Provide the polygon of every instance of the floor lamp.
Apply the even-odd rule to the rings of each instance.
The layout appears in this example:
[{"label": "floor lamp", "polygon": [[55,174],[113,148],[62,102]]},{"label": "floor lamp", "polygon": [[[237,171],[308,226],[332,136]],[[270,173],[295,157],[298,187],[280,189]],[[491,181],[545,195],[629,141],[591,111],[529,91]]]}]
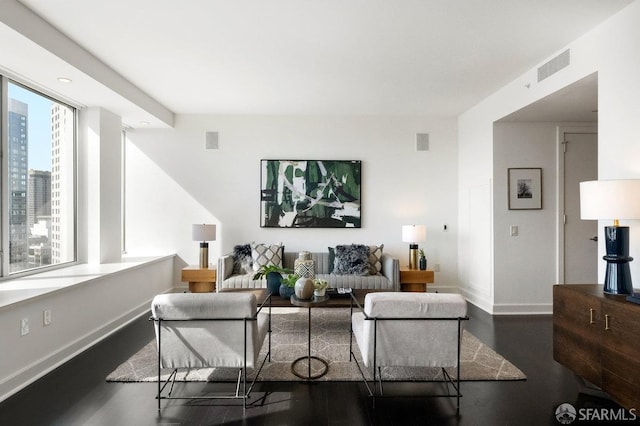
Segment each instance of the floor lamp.
[{"label": "floor lamp", "polygon": [[417,269],[418,267],[417,263],[418,255],[418,242],[422,242],[426,240],[426,225],[404,225],[402,228],[402,241],[410,243],[409,250],[409,269]]},{"label": "floor lamp", "polygon": [[634,293],[629,266],[629,262],[633,260],[629,255],[629,226],[619,226],[619,219],[628,220],[640,219],[640,179],[625,179],[621,180],[603,180],[580,182],[580,204],[581,220],[613,220],[613,226],[605,226],[604,231],[606,255],[602,258],[607,262],[604,286],[604,293],[626,295]]}]

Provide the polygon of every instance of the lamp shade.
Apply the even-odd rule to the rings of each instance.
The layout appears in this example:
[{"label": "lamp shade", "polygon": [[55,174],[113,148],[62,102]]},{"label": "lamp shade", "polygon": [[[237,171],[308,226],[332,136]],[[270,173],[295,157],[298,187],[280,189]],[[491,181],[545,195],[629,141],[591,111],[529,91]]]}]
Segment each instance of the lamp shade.
[{"label": "lamp shade", "polygon": [[581,219],[586,220],[609,219],[615,220],[620,219],[640,219],[640,179],[622,179],[620,180],[601,180],[580,182],[580,209]]},{"label": "lamp shade", "polygon": [[424,242],[426,239],[426,226],[422,225],[404,225],[402,228],[402,241],[411,243]]},{"label": "lamp shade", "polygon": [[212,224],[193,224],[192,227],[192,241],[215,241],[216,237],[216,225]]}]

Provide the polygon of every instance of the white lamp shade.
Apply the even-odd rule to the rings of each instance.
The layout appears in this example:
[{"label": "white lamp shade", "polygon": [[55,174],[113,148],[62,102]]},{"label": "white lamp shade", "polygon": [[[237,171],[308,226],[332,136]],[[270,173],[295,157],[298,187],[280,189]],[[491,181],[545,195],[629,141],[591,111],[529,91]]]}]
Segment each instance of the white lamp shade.
[{"label": "white lamp shade", "polygon": [[216,225],[212,224],[193,224],[192,227],[192,241],[215,241],[216,237]]},{"label": "white lamp shade", "polygon": [[609,219],[640,219],[640,179],[624,179],[622,180],[603,180],[580,182],[580,205],[581,219],[586,220]]},{"label": "white lamp shade", "polygon": [[422,225],[404,225],[402,228],[402,238],[403,242],[415,243],[420,242],[424,242],[426,239],[426,226]]}]

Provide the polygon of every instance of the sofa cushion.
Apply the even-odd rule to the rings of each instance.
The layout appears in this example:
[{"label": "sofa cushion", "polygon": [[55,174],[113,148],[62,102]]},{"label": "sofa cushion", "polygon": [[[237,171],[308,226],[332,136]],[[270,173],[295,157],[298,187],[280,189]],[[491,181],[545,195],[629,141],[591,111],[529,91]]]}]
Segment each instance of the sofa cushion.
[{"label": "sofa cushion", "polygon": [[243,244],[234,246],[233,254],[234,260],[234,267],[233,274],[247,274],[253,272],[252,262],[251,248],[250,244]]},{"label": "sofa cushion", "polygon": [[253,241],[251,244],[251,253],[254,271],[258,271],[262,266],[275,265],[281,267],[283,266],[283,245],[273,245],[257,244]]},{"label": "sofa cushion", "polygon": [[333,273],[335,260],[335,248],[333,247],[328,247],[328,254],[329,252],[328,261],[328,273]]},{"label": "sofa cushion", "polygon": [[369,254],[369,246],[352,244],[353,245],[338,245],[335,249],[335,257],[333,273],[344,275],[370,275]]},{"label": "sofa cushion", "polygon": [[373,245],[369,246],[370,252],[368,259],[370,266],[370,275],[376,275],[381,273],[382,267],[382,260],[383,250],[384,244],[377,246]]}]

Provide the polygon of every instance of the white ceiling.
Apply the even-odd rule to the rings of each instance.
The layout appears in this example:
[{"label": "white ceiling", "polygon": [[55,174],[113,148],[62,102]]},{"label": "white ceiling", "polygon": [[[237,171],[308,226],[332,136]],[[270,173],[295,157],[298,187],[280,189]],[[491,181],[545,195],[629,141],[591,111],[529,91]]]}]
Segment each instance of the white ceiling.
[{"label": "white ceiling", "polygon": [[[334,115],[338,114],[423,115],[456,116],[515,78],[532,68],[628,4],[630,0],[217,0],[20,0],[23,4],[154,99],[175,113],[206,114],[293,114]],[[47,52],[33,53],[0,65],[26,63],[38,68]],[[82,104],[93,102],[89,92],[98,89],[90,85],[68,95]],[[23,76],[30,67],[15,65]],[[55,87],[60,94],[74,89]]]}]

